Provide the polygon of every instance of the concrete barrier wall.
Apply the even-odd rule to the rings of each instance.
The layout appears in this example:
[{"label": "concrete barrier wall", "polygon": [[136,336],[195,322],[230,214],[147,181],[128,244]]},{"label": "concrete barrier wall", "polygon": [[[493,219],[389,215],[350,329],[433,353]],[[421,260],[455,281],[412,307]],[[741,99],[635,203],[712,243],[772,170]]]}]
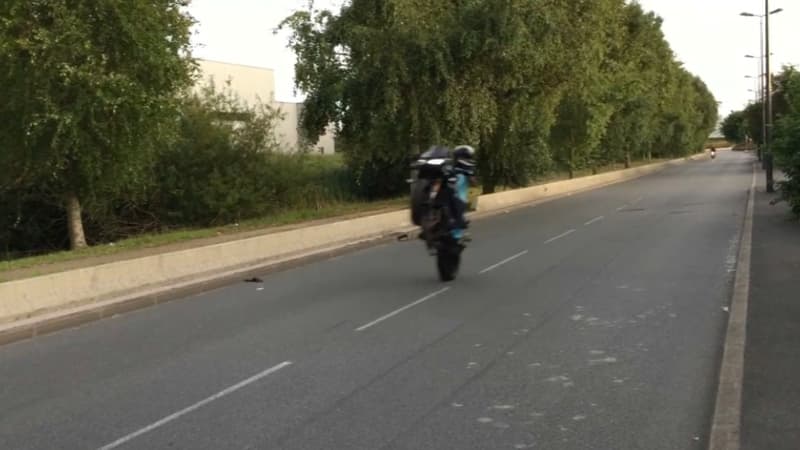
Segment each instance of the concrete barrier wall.
[{"label": "concrete barrier wall", "polygon": [[111,263],[102,265],[7,282],[0,284],[0,323],[12,321],[61,308],[102,301],[117,296],[125,295],[159,286],[246,266],[313,249],[378,237],[384,233],[410,227],[410,218],[408,211],[397,211],[383,214],[280,232],[231,242]]},{"label": "concrete barrier wall", "polygon": [[[409,211],[404,210],[280,232],[203,247],[122,261],[19,280],[0,283],[0,323],[7,323],[60,309],[104,301],[172,285],[232,270],[289,258],[295,254],[312,252],[316,249],[328,249],[376,238],[411,228]],[[684,161],[676,161],[547,184],[528,188],[481,196],[478,203],[478,211],[486,213],[616,182],[627,180],[658,171],[669,165]]]},{"label": "concrete barrier wall", "polygon": [[668,162],[648,165],[634,168],[556,182],[520,189],[480,196],[478,203],[478,212],[488,212],[538,201],[557,196],[628,180],[659,171],[667,166],[686,161],[682,159]]}]

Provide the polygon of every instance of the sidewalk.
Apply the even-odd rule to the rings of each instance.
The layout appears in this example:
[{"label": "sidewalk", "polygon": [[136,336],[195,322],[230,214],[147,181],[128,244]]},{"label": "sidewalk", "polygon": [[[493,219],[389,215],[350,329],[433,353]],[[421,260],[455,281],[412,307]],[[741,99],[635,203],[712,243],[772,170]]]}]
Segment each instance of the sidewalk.
[{"label": "sidewalk", "polygon": [[800,223],[792,220],[785,202],[772,207],[769,203],[776,195],[765,193],[764,176],[760,173],[755,198],[751,268],[751,280],[744,368],[741,441],[744,450],[795,450],[800,448]]}]

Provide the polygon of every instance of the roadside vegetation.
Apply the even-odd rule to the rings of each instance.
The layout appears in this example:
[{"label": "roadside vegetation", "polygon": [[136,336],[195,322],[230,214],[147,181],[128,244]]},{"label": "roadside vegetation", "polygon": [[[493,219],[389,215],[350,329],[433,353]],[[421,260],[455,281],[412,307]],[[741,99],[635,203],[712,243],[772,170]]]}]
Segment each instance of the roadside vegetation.
[{"label": "roadside vegetation", "polygon": [[[789,202],[794,213],[800,218],[800,72],[791,67],[786,67],[779,75],[774,76],[773,99],[774,128],[772,146],[776,165],[786,174],[786,180],[778,184],[783,198]],[[735,111],[725,118],[723,124],[723,132],[728,140],[740,143],[749,138],[759,146],[763,148],[762,127],[762,102],[753,102],[742,111]]]},{"label": "roadside vegetation", "polygon": [[554,179],[575,177],[663,158],[683,156],[701,150],[716,121],[716,102],[702,81],[682,68],[663,37],[660,18],[622,0],[558,0],[543,4],[534,0],[446,2],[416,0],[350,1],[341,11],[299,11],[282,24],[292,32],[291,46],[297,54],[297,87],[307,95],[301,126],[310,143],[331,122],[337,128],[337,157],[285,152],[272,136],[280,114],[266,104],[244,105],[226,85],[192,89],[197,80],[189,39],[192,20],[184,11],[184,0],[153,2],[6,0],[0,4],[0,81],[5,91],[0,107],[0,261],[0,270],[148,247],[302,221],[399,206],[405,194],[408,158],[434,143],[470,143],[478,149],[482,190],[487,193]]}]

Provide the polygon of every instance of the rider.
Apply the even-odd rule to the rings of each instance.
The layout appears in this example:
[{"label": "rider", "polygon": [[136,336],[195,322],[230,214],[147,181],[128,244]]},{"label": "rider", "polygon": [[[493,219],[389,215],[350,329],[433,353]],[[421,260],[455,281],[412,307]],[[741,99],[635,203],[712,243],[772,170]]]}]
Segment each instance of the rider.
[{"label": "rider", "polygon": [[468,198],[470,181],[475,175],[475,152],[474,148],[468,145],[459,145],[453,149],[453,173],[450,179],[450,184],[453,194],[451,198],[451,210],[453,213],[454,238],[461,240],[470,240],[465,230],[469,227],[469,222],[465,216],[468,205]]}]

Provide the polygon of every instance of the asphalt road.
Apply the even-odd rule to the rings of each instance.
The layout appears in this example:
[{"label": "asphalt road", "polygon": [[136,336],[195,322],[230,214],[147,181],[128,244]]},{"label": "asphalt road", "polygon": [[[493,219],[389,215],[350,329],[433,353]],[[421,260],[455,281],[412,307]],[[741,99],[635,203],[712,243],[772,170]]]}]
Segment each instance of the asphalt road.
[{"label": "asphalt road", "polygon": [[437,281],[434,265],[419,242],[392,243],[264,277],[264,284],[242,283],[111,319],[0,348],[0,449],[172,448],[191,449],[255,448],[264,449],[703,449],[707,443],[737,247],[752,170],[750,155],[722,151],[716,160],[691,162],[641,179],[489,218],[473,224],[474,243],[467,251],[459,280],[446,286]]}]

